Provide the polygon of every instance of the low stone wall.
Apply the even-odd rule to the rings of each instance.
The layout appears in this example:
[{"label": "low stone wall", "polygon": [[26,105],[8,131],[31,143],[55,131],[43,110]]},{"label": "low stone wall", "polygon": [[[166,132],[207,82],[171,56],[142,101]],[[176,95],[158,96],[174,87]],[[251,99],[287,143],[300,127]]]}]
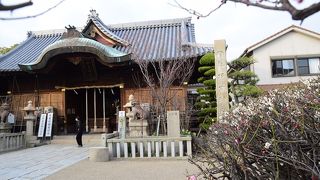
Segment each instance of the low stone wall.
[{"label": "low stone wall", "polygon": [[26,136],[24,132],[20,133],[1,133],[0,136],[0,153],[3,152],[15,150],[23,148],[27,147],[26,146]]}]

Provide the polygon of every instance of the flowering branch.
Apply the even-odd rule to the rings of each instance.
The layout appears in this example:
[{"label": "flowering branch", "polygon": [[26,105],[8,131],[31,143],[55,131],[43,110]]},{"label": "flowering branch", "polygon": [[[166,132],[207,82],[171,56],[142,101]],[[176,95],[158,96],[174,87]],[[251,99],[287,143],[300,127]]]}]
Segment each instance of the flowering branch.
[{"label": "flowering branch", "polygon": [[247,100],[235,107],[223,117],[224,124],[214,124],[203,138],[207,145],[198,149],[198,153],[190,161],[206,167],[200,169],[203,177],[215,177],[221,174],[227,174],[230,179],[318,179],[320,175],[320,76],[317,79],[311,80],[283,90],[277,90],[271,91],[267,94],[258,98]]}]

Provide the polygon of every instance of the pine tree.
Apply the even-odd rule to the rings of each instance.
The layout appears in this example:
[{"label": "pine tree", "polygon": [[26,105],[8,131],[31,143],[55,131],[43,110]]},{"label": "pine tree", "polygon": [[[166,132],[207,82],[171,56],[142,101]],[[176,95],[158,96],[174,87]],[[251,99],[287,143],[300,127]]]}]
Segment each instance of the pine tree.
[{"label": "pine tree", "polygon": [[200,88],[198,88],[197,91],[199,95],[198,99],[195,105],[196,105],[197,109],[199,109],[198,116],[201,123],[200,128],[204,129],[208,129],[211,125],[212,123],[216,121],[216,114],[217,110],[215,85],[215,81],[213,78],[215,74],[215,67],[214,63],[215,63],[214,53],[208,53],[202,57],[199,62],[200,66],[198,70],[202,75],[198,80],[199,83],[204,83],[202,84],[206,87]]},{"label": "pine tree", "polygon": [[228,76],[231,80],[230,87],[231,85],[230,90],[232,93],[234,97],[235,103],[239,103],[242,100],[250,96],[255,97],[259,96],[263,92],[260,88],[256,86],[256,84],[259,80],[257,76],[254,72],[250,71],[250,65],[254,63],[256,61],[251,57],[241,57],[237,59],[236,59],[229,63],[228,64],[229,68],[228,72]]},{"label": "pine tree", "polygon": [[[203,75],[198,78],[198,82],[203,84],[205,86],[202,88],[198,88],[197,90],[199,94],[198,100],[196,104],[197,109],[199,110],[198,115],[200,123],[201,121],[200,128],[207,130],[210,127],[212,123],[216,122],[217,117],[216,116],[217,111],[215,83],[215,79],[213,78],[215,75],[215,60],[214,53],[208,53],[201,58],[199,62],[200,66],[197,70]],[[262,94],[262,90],[255,85],[259,80],[257,76],[254,72],[250,71],[250,65],[255,62],[253,58],[247,57],[241,57],[228,63],[229,69],[228,68],[229,88],[229,94],[233,94],[234,99],[235,103],[239,103],[242,100],[250,96],[252,97],[256,97]]]}]

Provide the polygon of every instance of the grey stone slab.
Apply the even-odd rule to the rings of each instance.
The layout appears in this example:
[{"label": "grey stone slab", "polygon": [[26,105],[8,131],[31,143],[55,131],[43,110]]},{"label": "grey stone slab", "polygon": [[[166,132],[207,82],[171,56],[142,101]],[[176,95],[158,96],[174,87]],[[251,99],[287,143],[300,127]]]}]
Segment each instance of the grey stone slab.
[{"label": "grey stone slab", "polygon": [[0,179],[10,179],[22,176],[28,173],[30,172],[28,172],[17,170],[13,170],[13,169],[8,172],[8,173],[1,175],[1,178]]},{"label": "grey stone slab", "polygon": [[44,177],[49,175],[43,173],[41,170],[37,170],[32,172],[31,172],[27,174],[25,174],[22,176],[18,176],[18,178],[35,179],[42,179],[39,177]]},{"label": "grey stone slab", "polygon": [[5,163],[0,163],[0,180],[5,179],[42,179],[51,174],[80,161],[88,157],[88,147],[79,148],[72,145],[64,145],[52,144],[54,145],[49,145],[32,148],[3,154],[0,154],[0,162],[7,162]]},{"label": "grey stone slab", "polygon": [[0,169],[0,178],[1,176],[1,175],[6,174],[10,171],[10,168],[4,168]]},{"label": "grey stone slab", "polygon": [[168,136],[171,137],[180,137],[180,126],[179,111],[168,111],[167,114],[167,120]]}]

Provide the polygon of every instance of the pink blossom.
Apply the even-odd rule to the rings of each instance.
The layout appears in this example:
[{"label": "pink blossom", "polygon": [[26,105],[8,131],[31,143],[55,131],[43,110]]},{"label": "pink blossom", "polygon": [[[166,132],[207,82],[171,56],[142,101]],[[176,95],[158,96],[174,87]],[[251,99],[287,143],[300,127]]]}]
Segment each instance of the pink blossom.
[{"label": "pink blossom", "polygon": [[188,176],[187,179],[188,180],[197,180],[197,177],[194,175],[190,175],[192,176]]}]

